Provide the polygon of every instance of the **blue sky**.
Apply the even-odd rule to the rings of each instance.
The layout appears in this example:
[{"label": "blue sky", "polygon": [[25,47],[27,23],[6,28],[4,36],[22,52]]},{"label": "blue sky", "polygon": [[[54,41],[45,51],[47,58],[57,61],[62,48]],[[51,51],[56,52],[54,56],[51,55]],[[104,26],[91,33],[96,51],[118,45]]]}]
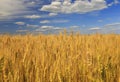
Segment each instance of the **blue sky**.
[{"label": "blue sky", "polygon": [[63,30],[66,29],[67,31],[71,31],[72,30],[76,32],[87,33],[93,33],[97,32],[104,33],[120,33],[120,1],[118,0],[0,0],[0,33],[9,33],[13,34],[20,33],[24,33],[28,32],[33,33],[58,33]]}]

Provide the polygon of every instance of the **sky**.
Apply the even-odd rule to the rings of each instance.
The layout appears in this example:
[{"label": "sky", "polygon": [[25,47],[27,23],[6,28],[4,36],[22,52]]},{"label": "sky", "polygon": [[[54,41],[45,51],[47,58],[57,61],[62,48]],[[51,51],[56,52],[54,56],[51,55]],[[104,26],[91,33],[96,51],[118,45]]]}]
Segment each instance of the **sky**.
[{"label": "sky", "polygon": [[101,33],[120,33],[120,0],[0,0],[0,34],[4,33],[17,34],[32,33],[39,34],[37,33],[52,34],[56,34],[66,29],[69,32],[73,31],[74,32],[79,32],[85,34],[100,32]]}]

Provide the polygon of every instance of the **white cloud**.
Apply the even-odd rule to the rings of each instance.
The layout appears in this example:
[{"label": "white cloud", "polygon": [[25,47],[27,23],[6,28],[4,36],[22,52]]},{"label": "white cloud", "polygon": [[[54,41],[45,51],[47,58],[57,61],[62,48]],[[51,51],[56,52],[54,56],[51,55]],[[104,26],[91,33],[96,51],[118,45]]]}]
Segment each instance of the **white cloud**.
[{"label": "white cloud", "polygon": [[92,27],[88,29],[89,28],[82,28],[82,26],[69,26],[69,28],[62,27],[52,26],[41,26],[37,28],[34,29],[34,32],[50,33],[54,34],[55,33],[63,32],[64,29],[66,29],[68,33],[74,32],[77,33],[75,32],[86,33],[97,33],[95,32],[104,33],[118,33],[120,30],[120,23],[114,23],[110,24],[107,24],[102,26],[96,27]]},{"label": "white cloud", "polygon": [[0,20],[10,19],[15,17],[16,16],[21,16],[19,15],[27,12],[28,12],[28,5],[25,4],[25,0],[0,0]]},{"label": "white cloud", "polygon": [[25,18],[32,19],[37,19],[42,17],[39,15],[27,15],[23,17]]},{"label": "white cloud", "polygon": [[43,24],[50,23],[65,23],[70,21],[68,20],[50,20],[52,21],[46,20],[41,21],[39,22]]},{"label": "white cloud", "polygon": [[102,27],[102,31],[105,33],[114,33],[112,32],[117,33],[119,30],[120,32],[120,23],[110,23],[112,24],[107,24],[103,26]]},{"label": "white cloud", "polygon": [[100,30],[102,28],[96,27],[92,28],[88,29],[90,30]]},{"label": "white cloud", "polygon": [[50,30],[54,27],[52,26],[42,26],[34,30],[37,32],[44,32],[48,30]]},{"label": "white cloud", "polygon": [[36,2],[35,1],[31,1],[31,2],[26,3],[31,6],[37,5],[36,4]]},{"label": "white cloud", "polygon": [[93,32],[99,31],[101,33],[113,33],[114,32],[115,33],[120,30],[120,23],[113,23],[111,24],[107,24],[100,27],[95,27],[88,29],[91,31],[95,31]]},{"label": "white cloud", "polygon": [[35,29],[34,32],[45,32],[47,30],[45,29],[37,28],[39,29]]},{"label": "white cloud", "polygon": [[48,20],[42,20],[44,21],[40,21],[40,23],[45,24],[46,23],[50,23],[50,21]]},{"label": "white cloud", "polygon": [[15,24],[20,25],[25,25],[25,23],[23,22],[15,22]]},{"label": "white cloud", "polygon": [[115,4],[119,4],[120,2],[118,0],[114,0],[114,1],[107,5],[110,6],[111,6]]},{"label": "white cloud", "polygon": [[42,26],[39,28],[46,29],[53,29],[55,27],[51,26]]},{"label": "white cloud", "polygon": [[120,23],[111,23],[113,24],[108,24],[103,26],[103,28],[115,28],[119,27],[120,29]]},{"label": "white cloud", "polygon": [[57,1],[52,1],[52,3],[47,5],[45,5],[39,10],[43,11],[47,11],[55,13],[85,13],[93,11],[100,10],[107,8],[108,6],[105,0],[90,0],[92,1],[86,0],[77,0],[73,2],[75,3],[71,3],[70,0],[64,0],[63,2]]},{"label": "white cloud", "polygon": [[55,16],[59,14],[56,13],[49,13],[49,16]]},{"label": "white cloud", "polygon": [[64,30],[66,28],[55,27],[52,29],[57,30]]},{"label": "white cloud", "polygon": [[80,28],[80,26],[72,26],[69,28],[75,29],[76,28]]},{"label": "white cloud", "polygon": [[51,26],[42,26],[34,30],[38,32],[39,31],[46,31],[55,30],[53,31],[58,30],[63,30],[65,28],[61,27]]},{"label": "white cloud", "polygon": [[35,28],[40,26],[36,25],[27,24],[26,26],[30,28]]}]

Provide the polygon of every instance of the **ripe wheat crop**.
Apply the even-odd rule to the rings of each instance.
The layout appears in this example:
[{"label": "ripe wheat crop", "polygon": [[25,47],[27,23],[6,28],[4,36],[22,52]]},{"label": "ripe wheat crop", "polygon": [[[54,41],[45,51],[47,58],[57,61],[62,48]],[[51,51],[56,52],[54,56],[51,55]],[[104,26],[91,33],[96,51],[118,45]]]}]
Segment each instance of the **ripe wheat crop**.
[{"label": "ripe wheat crop", "polygon": [[0,82],[120,82],[120,35],[112,34],[108,34],[104,35],[100,34],[86,35],[75,34],[75,35],[71,34],[69,35],[65,34],[53,35],[44,35],[40,34],[42,35],[23,35],[25,36],[19,35],[13,35],[15,36],[7,35],[0,35]]}]

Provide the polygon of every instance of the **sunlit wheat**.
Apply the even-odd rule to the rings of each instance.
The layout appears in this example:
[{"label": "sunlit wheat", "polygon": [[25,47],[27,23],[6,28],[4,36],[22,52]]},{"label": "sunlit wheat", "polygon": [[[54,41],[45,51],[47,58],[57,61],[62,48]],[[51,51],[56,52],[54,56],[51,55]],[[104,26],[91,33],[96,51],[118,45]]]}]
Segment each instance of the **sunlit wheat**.
[{"label": "sunlit wheat", "polygon": [[120,82],[120,35],[111,34],[103,35],[99,34],[87,35],[74,34],[66,35],[68,34],[50,35],[44,35],[40,34],[42,35],[23,35],[25,36],[19,35],[12,36],[8,35],[0,35],[0,82]]}]

